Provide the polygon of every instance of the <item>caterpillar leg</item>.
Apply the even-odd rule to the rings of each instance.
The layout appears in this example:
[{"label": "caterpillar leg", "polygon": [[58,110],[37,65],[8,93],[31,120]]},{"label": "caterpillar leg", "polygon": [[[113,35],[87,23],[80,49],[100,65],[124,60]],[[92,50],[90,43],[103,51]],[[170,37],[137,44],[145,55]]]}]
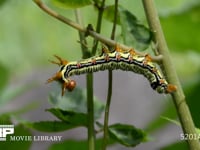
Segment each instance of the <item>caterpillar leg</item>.
[{"label": "caterpillar leg", "polygon": [[63,59],[60,57],[56,55],[53,56],[55,57],[60,61],[58,62],[51,60],[49,60],[51,63],[59,65],[59,66],[68,64],[68,61]]}]

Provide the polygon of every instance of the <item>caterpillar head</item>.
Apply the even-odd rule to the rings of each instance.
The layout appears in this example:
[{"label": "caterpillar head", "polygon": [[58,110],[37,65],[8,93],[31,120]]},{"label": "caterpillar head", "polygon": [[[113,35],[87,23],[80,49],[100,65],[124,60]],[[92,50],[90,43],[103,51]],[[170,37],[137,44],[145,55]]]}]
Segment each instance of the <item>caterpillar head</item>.
[{"label": "caterpillar head", "polygon": [[166,94],[175,92],[177,89],[178,88],[174,85],[170,84],[168,84],[166,80],[162,79],[158,82],[153,82],[151,83],[151,87],[159,93],[166,93]]},{"label": "caterpillar head", "polygon": [[[65,67],[61,67],[61,69],[60,71],[55,74],[55,75],[48,79],[46,83],[49,83],[53,81],[57,81],[62,84],[62,96],[64,95],[66,88],[69,91],[74,91],[72,90],[76,87],[76,83],[75,81],[68,78],[66,78],[68,79],[64,78],[63,74],[63,70],[62,68],[63,68]],[[55,56],[59,61],[60,62],[51,61],[49,62],[56,64],[58,64],[59,66],[63,65],[61,66],[67,65],[68,62],[67,61],[62,59],[58,56],[55,55]]]},{"label": "caterpillar head", "polygon": [[168,94],[175,92],[177,89],[178,88],[174,85],[170,84],[163,84],[158,86],[157,86],[155,90],[159,93],[163,93]]}]

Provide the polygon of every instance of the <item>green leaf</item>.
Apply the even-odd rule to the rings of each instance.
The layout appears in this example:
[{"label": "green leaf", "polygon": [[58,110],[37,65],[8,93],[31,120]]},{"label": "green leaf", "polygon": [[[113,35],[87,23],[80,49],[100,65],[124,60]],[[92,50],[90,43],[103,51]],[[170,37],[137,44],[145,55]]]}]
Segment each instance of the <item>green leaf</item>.
[{"label": "green leaf", "polygon": [[32,128],[39,131],[48,132],[56,132],[68,130],[76,127],[76,126],[69,123],[58,121],[42,121],[40,122],[23,122],[24,125],[30,128]]},{"label": "green leaf", "polygon": [[70,150],[88,150],[88,145],[86,140],[82,141],[70,140],[69,140],[59,143],[54,144],[49,147],[48,150],[66,150],[66,148]]},{"label": "green leaf", "polygon": [[182,142],[177,142],[169,145],[162,148],[159,149],[161,150],[188,150],[188,146],[186,142],[187,141],[180,141]]},{"label": "green leaf", "polygon": [[[178,51],[182,53],[184,52],[182,51],[195,50],[199,52],[200,52],[200,41],[199,43],[200,35],[199,25],[200,23],[200,2],[199,4],[181,13],[178,13],[171,15],[170,16],[161,18],[161,22],[165,35],[167,42],[170,48],[170,49]],[[190,38],[193,37],[195,38]]]},{"label": "green leaf", "polygon": [[187,99],[187,103],[189,107],[194,123],[196,127],[200,128],[199,116],[200,112],[199,105],[200,107],[200,96],[199,92],[200,86],[200,79],[199,77],[200,69],[198,74],[197,72],[197,78],[199,78],[194,81],[196,83],[184,89],[185,94]]},{"label": "green leaf", "polygon": [[109,134],[112,139],[115,140],[123,145],[127,146],[128,147],[133,147],[141,143],[142,142],[146,141],[147,139],[146,133],[140,129],[137,128],[131,125],[121,124],[116,124],[109,126]]},{"label": "green leaf", "polygon": [[26,128],[22,125],[18,125],[14,127],[14,134],[10,135],[7,135],[7,140],[2,142],[2,140],[0,143],[1,147],[0,145],[1,149],[12,150],[19,148],[21,149],[19,150],[26,150],[30,149],[32,142],[33,141],[9,141],[11,140],[10,137],[11,136],[31,136],[31,132]]},{"label": "green leaf", "polygon": [[0,7],[4,5],[5,3],[9,1],[10,0],[0,0]]},{"label": "green leaf", "polygon": [[[117,23],[121,25],[121,33],[125,44],[128,45],[135,47],[137,49],[142,50],[147,49],[152,39],[152,34],[149,29],[139,22],[137,18],[132,13],[121,6],[119,7],[118,8],[118,17]],[[109,5],[111,6],[106,7],[104,15],[105,18],[110,21],[113,22],[114,18],[114,5]]]},{"label": "green leaf", "polygon": [[[81,141],[75,140],[66,140],[66,141],[54,144],[49,147],[48,150],[66,150],[66,147],[69,150],[88,150],[88,141],[86,140],[79,140]],[[95,150],[101,150],[102,139],[97,139],[95,142]],[[114,144],[113,143],[113,142],[109,142],[108,145]]]},{"label": "green leaf", "polygon": [[139,22],[137,18],[129,11],[125,9],[121,8],[120,9],[119,13],[120,15],[120,22],[122,30],[122,34],[123,38],[125,44],[130,45],[136,48],[137,49],[142,50],[147,49],[152,39],[152,34],[149,29],[140,23]]},{"label": "green leaf", "polygon": [[1,114],[0,117],[0,123],[3,124],[12,124],[10,116],[8,113],[4,113],[6,114]]},{"label": "green leaf", "polygon": [[86,6],[92,4],[91,1],[92,0],[50,0],[57,6],[63,8],[78,8]]},{"label": "green leaf", "polygon": [[8,82],[8,80],[10,76],[9,77],[9,72],[7,68],[1,64],[0,65],[0,76],[1,74],[0,81],[0,95],[2,95],[3,90],[7,84]]},{"label": "green leaf", "polygon": [[[200,53],[196,51],[188,51],[186,52],[181,52],[173,53],[173,56],[171,57],[175,58],[173,62],[173,63],[175,66],[175,67],[180,79],[182,80],[182,85],[187,84],[189,83],[190,85],[198,82],[199,77],[200,63]],[[184,62],[184,66],[183,64]],[[188,63],[185,63],[186,62]]]},{"label": "green leaf", "polygon": [[[181,127],[180,121],[179,123],[177,120],[171,119],[167,117],[162,116],[161,118],[162,118],[172,123],[176,124],[176,125]],[[195,128],[195,129],[198,135],[199,133],[200,135],[200,129],[199,128]]]},{"label": "green leaf", "polygon": [[[104,18],[111,22],[114,22],[114,15],[115,11],[114,13],[115,9],[115,6],[113,5],[109,5],[111,6],[107,6],[104,11],[103,16]],[[118,12],[117,17],[117,24],[120,25],[120,16]]]},{"label": "green leaf", "polygon": [[[74,112],[87,114],[87,99],[85,90],[82,89],[78,87],[77,87],[72,91],[74,92],[67,92],[63,97],[59,94],[61,93],[51,93],[49,97],[49,100],[51,104],[53,104],[54,107],[59,108],[63,110],[70,111]],[[101,117],[102,112],[104,111],[105,105],[95,97],[94,98],[94,115],[95,119],[99,119],[97,118]],[[60,87],[58,88],[57,85],[55,89],[61,89],[60,88]]]},{"label": "green leaf", "polygon": [[190,9],[196,5],[200,4],[200,1],[198,0],[189,0],[191,1],[185,0],[164,0],[166,1],[155,0],[155,1],[159,15],[162,16],[168,16],[174,14],[179,14],[186,11]]},{"label": "green leaf", "polygon": [[166,120],[179,126],[182,126],[179,124],[181,123],[176,120],[172,119],[171,119],[167,117],[163,116],[161,116],[161,118]]},{"label": "green leaf", "polygon": [[77,126],[87,126],[87,114],[81,113],[70,111],[63,110],[54,108],[50,108],[52,109],[48,109],[46,110],[50,112],[54,115],[62,121],[63,121],[72,125]]}]

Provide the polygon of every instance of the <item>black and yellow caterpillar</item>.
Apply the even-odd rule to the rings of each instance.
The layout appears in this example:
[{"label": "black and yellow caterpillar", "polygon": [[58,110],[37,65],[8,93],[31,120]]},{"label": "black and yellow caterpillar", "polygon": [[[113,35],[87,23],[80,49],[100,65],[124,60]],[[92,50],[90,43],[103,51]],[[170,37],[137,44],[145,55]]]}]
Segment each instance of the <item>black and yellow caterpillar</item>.
[{"label": "black and yellow caterpillar", "polygon": [[131,71],[135,73],[142,74],[149,80],[151,87],[159,93],[171,93],[175,91],[176,91],[176,86],[170,84],[165,80],[160,71],[156,68],[155,64],[152,63],[151,58],[148,54],[144,56],[138,54],[132,49],[126,52],[121,49],[117,46],[116,46],[114,51],[113,52],[109,52],[109,50],[104,47],[102,49],[102,53],[101,55],[78,61],[68,62],[55,55],[55,56],[59,61],[60,62],[50,61],[53,63],[60,65],[61,67],[60,71],[57,72],[54,76],[47,80],[47,83],[51,82],[55,80],[60,82],[62,85],[62,96],[67,88],[70,91],[72,91],[76,85],[75,81],[70,79],[71,76],[76,75],[87,73],[89,73],[106,70],[113,70],[118,69],[126,71]]}]

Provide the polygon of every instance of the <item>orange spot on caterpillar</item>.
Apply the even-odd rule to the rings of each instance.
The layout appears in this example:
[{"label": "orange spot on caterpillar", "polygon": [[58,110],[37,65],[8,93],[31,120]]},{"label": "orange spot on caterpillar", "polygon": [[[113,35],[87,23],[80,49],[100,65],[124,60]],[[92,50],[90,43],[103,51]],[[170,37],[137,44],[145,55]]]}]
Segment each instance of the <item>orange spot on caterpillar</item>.
[{"label": "orange spot on caterpillar", "polygon": [[51,60],[49,60],[51,63],[59,65],[59,66],[68,64],[68,61],[63,59],[60,57],[56,55],[53,56],[55,57],[60,61],[58,62]]},{"label": "orange spot on caterpillar", "polygon": [[145,58],[143,62],[144,65],[147,65],[149,61],[150,63],[152,60],[151,56],[148,54],[147,55],[146,53]]},{"label": "orange spot on caterpillar", "polygon": [[158,81],[162,84],[166,82],[165,81],[164,79],[160,79],[160,81]]},{"label": "orange spot on caterpillar", "polygon": [[115,46],[115,51],[118,52],[123,52],[123,51],[117,43]]},{"label": "orange spot on caterpillar", "polygon": [[136,54],[137,53],[133,50],[135,49],[130,49],[129,52],[131,56],[135,56]]},{"label": "orange spot on caterpillar", "polygon": [[172,93],[176,91],[177,89],[177,87],[175,85],[169,84],[168,83],[166,91],[169,93]]}]

